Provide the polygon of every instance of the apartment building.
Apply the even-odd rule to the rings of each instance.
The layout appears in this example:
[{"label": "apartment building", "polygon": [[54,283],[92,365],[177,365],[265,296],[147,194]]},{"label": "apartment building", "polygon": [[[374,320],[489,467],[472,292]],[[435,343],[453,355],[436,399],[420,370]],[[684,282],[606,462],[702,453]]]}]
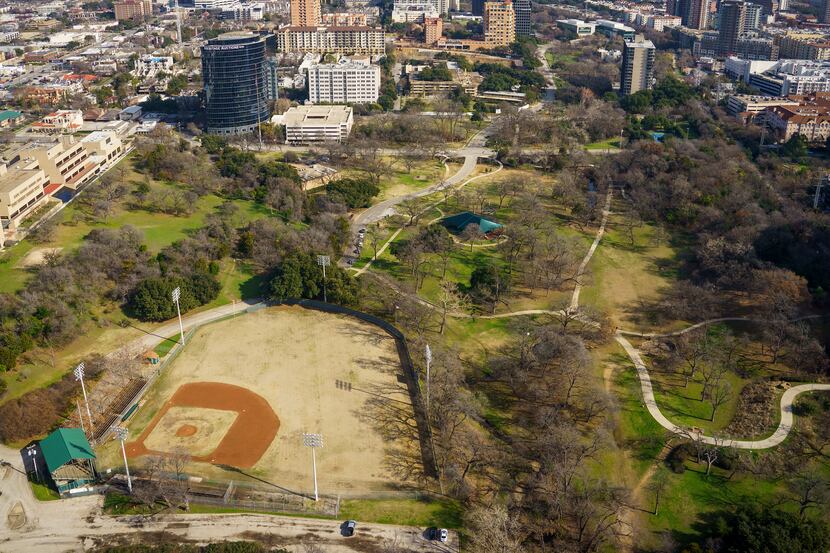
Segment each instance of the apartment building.
[{"label": "apartment building", "polygon": [[774,134],[779,141],[785,142],[795,135],[799,135],[807,139],[811,143],[825,143],[830,136],[830,94],[824,93],[819,93],[799,98],[799,102],[796,106],[788,105],[775,106],[765,109],[762,115],[767,126]]},{"label": "apartment building", "polygon": [[426,0],[401,0],[394,2],[392,14],[392,22],[399,23],[423,22],[427,19],[436,19],[440,18],[440,14],[433,3]]},{"label": "apartment building", "polygon": [[313,27],[321,24],[321,4],[320,0],[290,0],[290,22],[292,26]]},{"label": "apartment building", "polygon": [[483,23],[484,31],[484,41],[487,47],[494,47],[507,46],[516,41],[516,28],[515,15],[512,0],[504,0],[502,1],[491,1],[485,2],[484,9]]},{"label": "apartment building", "polygon": [[748,82],[750,86],[758,88],[762,93],[777,96],[803,95],[818,92],[830,92],[830,61],[786,60],[780,60],[761,72],[749,74]]},{"label": "apartment building", "polygon": [[152,4],[151,0],[125,0],[114,3],[115,18],[117,21],[128,20],[139,20],[152,15]]},{"label": "apartment building", "polygon": [[315,64],[308,68],[308,83],[309,101],[313,103],[331,103],[335,104],[358,103],[373,103],[378,101],[381,79],[381,72],[379,66],[353,61],[342,61],[336,64]]},{"label": "apartment building", "polygon": [[425,44],[430,45],[437,43],[441,40],[443,32],[443,20],[439,17],[429,17],[424,19],[424,34],[425,38],[424,40]]},{"label": "apartment building", "polygon": [[651,41],[647,40],[641,35],[637,35],[634,40],[626,41],[623,48],[620,93],[624,95],[632,94],[641,90],[652,89],[654,74],[655,46]]},{"label": "apartment building", "polygon": [[0,231],[7,238],[13,235],[22,220],[37,209],[41,205],[48,201],[47,187],[50,183],[49,178],[36,162],[26,161],[21,161],[9,167],[5,164],[0,163],[0,227],[7,229]]},{"label": "apartment building", "polygon": [[788,59],[821,60],[830,60],[830,37],[821,33],[788,33],[777,35],[774,39],[775,44],[779,47],[779,54],[781,58]]},{"label": "apartment building", "polygon": [[287,26],[279,29],[275,32],[278,51],[285,53],[291,52],[353,54],[381,55],[385,53],[385,34],[383,29],[359,26],[349,27],[305,27]]},{"label": "apartment building", "polygon": [[368,15],[364,13],[334,12],[336,13],[327,13],[322,15],[322,25],[327,26],[368,26]]},{"label": "apartment building", "polygon": [[288,143],[297,144],[317,142],[341,142],[349,137],[353,123],[353,110],[350,106],[336,105],[326,106],[322,105],[293,107],[280,116],[275,116],[274,122],[284,125],[286,132],[285,136]]}]

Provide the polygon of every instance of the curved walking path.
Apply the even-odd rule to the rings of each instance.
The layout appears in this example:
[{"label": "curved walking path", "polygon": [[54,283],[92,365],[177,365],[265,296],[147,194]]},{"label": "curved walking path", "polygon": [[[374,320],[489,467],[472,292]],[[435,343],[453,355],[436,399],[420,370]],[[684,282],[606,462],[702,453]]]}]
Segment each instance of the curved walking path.
[{"label": "curved walking path", "polygon": [[820,391],[830,391],[830,384],[804,384],[791,387],[782,396],[780,406],[781,416],[779,426],[769,437],[759,440],[739,440],[709,436],[704,435],[672,423],[659,409],[654,395],[653,388],[649,373],[638,351],[619,331],[615,336],[616,341],[622,346],[634,364],[641,384],[644,404],[653,418],[663,427],[673,433],[688,437],[705,444],[743,449],[765,449],[773,447],[783,442],[792,428],[794,420],[792,405],[798,395],[805,392]]}]

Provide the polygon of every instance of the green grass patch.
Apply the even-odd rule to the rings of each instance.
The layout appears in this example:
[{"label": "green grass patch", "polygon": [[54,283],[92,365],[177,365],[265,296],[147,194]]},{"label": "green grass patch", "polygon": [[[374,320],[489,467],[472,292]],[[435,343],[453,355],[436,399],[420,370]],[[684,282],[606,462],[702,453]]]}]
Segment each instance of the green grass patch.
[{"label": "green grass patch", "polygon": [[459,502],[448,499],[436,499],[423,498],[419,499],[366,499],[344,500],[341,504],[340,518],[375,523],[425,527],[431,527],[460,528],[462,524],[462,510]]},{"label": "green grass patch", "polygon": [[615,137],[604,140],[593,142],[586,145],[585,148],[588,150],[599,150],[620,149],[620,138]]},{"label": "green grass patch", "polygon": [[59,494],[51,488],[45,485],[33,482],[30,482],[31,487],[34,494],[37,500],[42,501],[48,501],[59,500],[60,498]]},{"label": "green grass patch", "polygon": [[179,343],[180,337],[178,334],[167,338],[155,347],[154,350],[160,357],[164,357]]}]

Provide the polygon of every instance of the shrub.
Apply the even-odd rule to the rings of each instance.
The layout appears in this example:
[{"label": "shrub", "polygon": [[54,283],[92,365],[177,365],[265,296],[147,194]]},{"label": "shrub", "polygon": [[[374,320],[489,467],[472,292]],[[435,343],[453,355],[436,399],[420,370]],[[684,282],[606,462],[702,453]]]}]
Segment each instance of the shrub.
[{"label": "shrub", "polygon": [[351,208],[369,207],[371,201],[380,191],[379,187],[368,180],[352,178],[344,178],[329,183],[326,187],[327,193],[334,199],[341,201]]}]

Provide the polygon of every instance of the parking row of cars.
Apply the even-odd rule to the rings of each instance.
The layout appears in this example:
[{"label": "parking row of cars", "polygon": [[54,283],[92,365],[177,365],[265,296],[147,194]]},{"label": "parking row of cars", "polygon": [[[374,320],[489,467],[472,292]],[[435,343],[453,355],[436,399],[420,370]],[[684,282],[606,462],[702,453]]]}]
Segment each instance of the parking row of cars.
[{"label": "parking row of cars", "polygon": [[[449,536],[448,529],[432,527],[426,530],[425,535],[428,540],[438,541],[444,543],[448,541]],[[341,526],[342,536],[350,537],[355,535],[357,524],[355,520],[346,520]]]}]

